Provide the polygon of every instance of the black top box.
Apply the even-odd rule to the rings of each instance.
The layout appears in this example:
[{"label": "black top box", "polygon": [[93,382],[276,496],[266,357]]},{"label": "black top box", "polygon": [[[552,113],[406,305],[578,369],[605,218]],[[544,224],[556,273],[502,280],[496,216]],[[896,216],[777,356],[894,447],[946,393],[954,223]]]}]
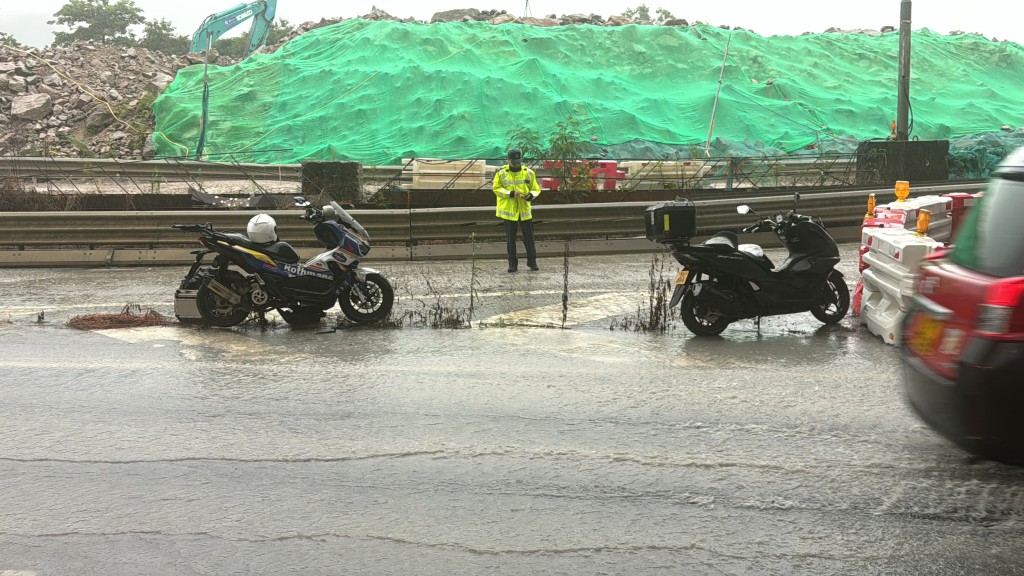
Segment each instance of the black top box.
[{"label": "black top box", "polygon": [[645,226],[647,239],[661,243],[671,242],[688,239],[696,235],[696,209],[693,203],[687,200],[679,200],[662,203],[648,207],[645,211]]}]

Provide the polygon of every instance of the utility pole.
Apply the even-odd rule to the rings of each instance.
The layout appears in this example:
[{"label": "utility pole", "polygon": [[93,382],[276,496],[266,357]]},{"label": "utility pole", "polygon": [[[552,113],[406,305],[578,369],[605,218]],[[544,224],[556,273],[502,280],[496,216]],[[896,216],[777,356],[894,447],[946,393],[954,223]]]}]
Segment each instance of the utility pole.
[{"label": "utility pole", "polygon": [[901,0],[899,39],[899,60],[897,106],[896,141],[905,141],[909,140],[908,121],[910,102],[909,96],[910,86],[911,48],[911,0]]}]

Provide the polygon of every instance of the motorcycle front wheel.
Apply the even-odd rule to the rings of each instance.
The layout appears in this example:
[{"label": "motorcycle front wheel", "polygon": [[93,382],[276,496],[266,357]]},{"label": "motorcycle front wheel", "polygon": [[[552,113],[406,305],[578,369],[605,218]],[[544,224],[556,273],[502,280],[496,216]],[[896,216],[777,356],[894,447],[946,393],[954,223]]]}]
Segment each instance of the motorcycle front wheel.
[{"label": "motorcycle front wheel", "polygon": [[810,310],[815,318],[824,323],[829,325],[838,323],[848,312],[850,305],[850,293],[843,277],[838,271],[833,270],[819,291],[819,304]]},{"label": "motorcycle front wheel", "polygon": [[394,291],[388,280],[379,274],[371,273],[366,276],[365,282],[355,282],[344,289],[339,296],[339,304],[345,316],[352,321],[358,323],[367,323],[382,319],[390,313],[394,300]]},{"label": "motorcycle front wheel", "polygon": [[683,297],[680,314],[684,324],[693,334],[700,336],[716,336],[722,333],[731,322],[729,318],[725,317],[712,307],[703,302],[691,292]]},{"label": "motorcycle front wheel", "polygon": [[[229,327],[237,325],[246,319],[250,311],[241,304],[233,304],[228,300],[210,290],[207,281],[198,288],[196,304],[200,314],[207,323],[219,327]],[[243,295],[247,292],[248,284],[244,276],[233,270],[225,273],[221,283],[228,287],[232,290]]]}]

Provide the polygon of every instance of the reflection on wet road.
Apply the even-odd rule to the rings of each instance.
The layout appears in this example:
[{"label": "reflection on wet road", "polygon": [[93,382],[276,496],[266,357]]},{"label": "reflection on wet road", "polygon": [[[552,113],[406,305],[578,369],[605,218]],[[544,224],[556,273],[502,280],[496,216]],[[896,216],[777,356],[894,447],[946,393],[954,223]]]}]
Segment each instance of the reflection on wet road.
[{"label": "reflection on wet road", "polygon": [[[291,329],[285,326],[225,330],[170,327],[82,332],[64,326],[70,315],[119,310],[129,301],[170,315],[170,296],[183,270],[22,270],[4,274],[0,358],[0,569],[53,574],[756,574],[1011,574],[1024,572],[1024,470],[970,459],[919,423],[902,399],[898,353],[850,319],[827,329],[807,314],[735,324],[720,339],[693,338],[676,319],[664,334],[610,329],[613,322],[648,308],[651,256],[572,258],[567,288],[560,260],[543,261],[541,273],[508,275],[494,262],[480,262],[474,281],[468,262],[378,265],[398,285],[398,312],[444,304],[473,310],[473,328]],[[844,252],[847,279],[855,278],[856,255]]]}]

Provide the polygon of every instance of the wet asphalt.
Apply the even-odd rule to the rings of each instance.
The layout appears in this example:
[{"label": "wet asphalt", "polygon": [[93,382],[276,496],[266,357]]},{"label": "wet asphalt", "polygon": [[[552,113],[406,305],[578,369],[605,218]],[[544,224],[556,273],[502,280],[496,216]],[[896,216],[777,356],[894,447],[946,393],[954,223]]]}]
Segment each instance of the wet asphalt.
[{"label": "wet asphalt", "polygon": [[[665,330],[649,330],[651,301],[677,267],[662,254],[540,259],[541,271],[508,274],[501,260],[369,263],[394,281],[398,301],[389,326],[353,329],[333,316],[316,328],[292,329],[278,320],[230,329],[206,329],[179,325],[87,331],[67,326],[77,316],[136,308],[173,317],[173,292],[185,268],[11,269],[0,274],[0,423],[0,569],[40,574],[808,574],[1024,574],[1024,469],[972,459],[921,424],[902,396],[899,349],[885,344],[851,316],[827,328],[807,313],[735,323],[718,338],[694,338],[674,314]],[[844,245],[842,267],[852,289],[856,281],[857,245]]]}]

